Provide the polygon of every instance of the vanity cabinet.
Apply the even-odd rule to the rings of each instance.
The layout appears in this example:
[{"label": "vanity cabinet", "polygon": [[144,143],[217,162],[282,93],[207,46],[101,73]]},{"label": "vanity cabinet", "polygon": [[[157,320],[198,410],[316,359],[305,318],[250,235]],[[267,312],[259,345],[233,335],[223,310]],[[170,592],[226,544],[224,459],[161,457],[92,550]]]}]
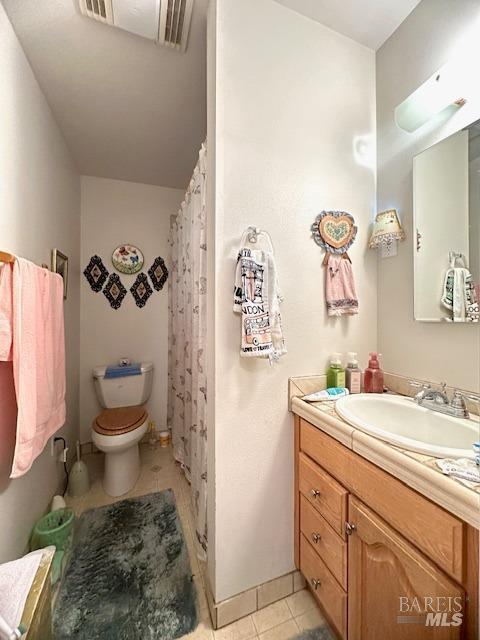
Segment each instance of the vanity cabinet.
[{"label": "vanity cabinet", "polygon": [[[471,527],[300,417],[295,416],[295,563],[307,581],[310,589],[339,638],[346,640],[419,640],[431,638],[438,640],[478,640],[478,531]],[[426,609],[431,604],[431,608],[447,614],[445,622],[456,622],[452,615],[462,606],[463,620],[460,626],[425,626]]]},{"label": "vanity cabinet", "polygon": [[[389,639],[415,640],[423,638],[434,638],[438,640],[456,640],[460,638],[460,627],[425,627],[425,616],[414,610],[409,612],[414,597],[428,595],[436,605],[438,597],[446,610],[463,610],[464,590],[439,569],[412,545],[399,535],[363,503],[352,497],[349,502],[349,521],[356,524],[348,545],[349,582],[351,595],[348,610],[348,621],[349,637],[362,640]],[[403,608],[399,604],[399,594],[404,595]],[[412,624],[412,617],[419,621]],[[447,617],[451,621],[451,612]]]}]

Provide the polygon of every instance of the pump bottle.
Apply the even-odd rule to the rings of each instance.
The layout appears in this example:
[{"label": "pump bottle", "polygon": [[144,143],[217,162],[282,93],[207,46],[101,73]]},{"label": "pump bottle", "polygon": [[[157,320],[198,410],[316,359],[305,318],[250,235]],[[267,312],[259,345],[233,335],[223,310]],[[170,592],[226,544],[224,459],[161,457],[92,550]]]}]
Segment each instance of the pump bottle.
[{"label": "pump bottle", "polygon": [[383,372],[380,367],[378,359],[379,355],[382,355],[371,351],[368,366],[364,374],[364,389],[366,393],[383,393],[384,386],[383,381]]}]

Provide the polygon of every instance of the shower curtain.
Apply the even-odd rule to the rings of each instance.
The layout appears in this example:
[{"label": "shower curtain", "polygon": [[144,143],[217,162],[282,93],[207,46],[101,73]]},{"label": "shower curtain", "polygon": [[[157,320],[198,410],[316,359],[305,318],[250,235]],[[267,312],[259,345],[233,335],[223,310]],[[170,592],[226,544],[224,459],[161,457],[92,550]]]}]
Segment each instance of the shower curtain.
[{"label": "shower curtain", "polygon": [[206,146],[204,143],[199,154],[199,158],[183,202],[177,215],[171,217],[170,231],[171,267],[169,282],[168,424],[171,429],[174,456],[180,462],[191,487],[192,504],[196,518],[196,533],[199,555],[205,557],[207,548],[207,466],[206,381],[205,351],[206,333]]}]

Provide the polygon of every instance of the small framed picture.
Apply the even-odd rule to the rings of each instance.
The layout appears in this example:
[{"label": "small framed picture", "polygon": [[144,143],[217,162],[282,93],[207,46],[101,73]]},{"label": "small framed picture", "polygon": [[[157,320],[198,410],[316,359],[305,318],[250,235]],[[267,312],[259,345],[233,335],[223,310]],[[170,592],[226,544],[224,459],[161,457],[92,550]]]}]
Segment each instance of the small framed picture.
[{"label": "small framed picture", "polygon": [[51,267],[52,271],[61,275],[63,279],[64,291],[64,299],[68,298],[67,297],[68,279],[68,256],[67,256],[57,249],[56,248],[52,250],[52,265]]}]

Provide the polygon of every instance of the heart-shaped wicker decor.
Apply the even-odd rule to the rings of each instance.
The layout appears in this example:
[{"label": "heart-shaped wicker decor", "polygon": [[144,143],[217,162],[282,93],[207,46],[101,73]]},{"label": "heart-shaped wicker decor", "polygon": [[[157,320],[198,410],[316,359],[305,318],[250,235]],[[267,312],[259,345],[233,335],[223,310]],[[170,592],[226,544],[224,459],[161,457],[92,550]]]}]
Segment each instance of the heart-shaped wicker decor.
[{"label": "heart-shaped wicker decor", "polygon": [[354,227],[353,220],[345,215],[341,215],[340,217],[335,217],[331,214],[328,214],[321,219],[319,226],[319,231],[325,241],[334,248],[340,248],[349,242],[352,236]]},{"label": "heart-shaped wicker decor", "polygon": [[354,219],[349,213],[342,211],[322,211],[317,217],[311,228],[312,235],[316,243],[326,251],[330,253],[341,254],[346,253],[349,248],[353,243],[357,232]]}]

